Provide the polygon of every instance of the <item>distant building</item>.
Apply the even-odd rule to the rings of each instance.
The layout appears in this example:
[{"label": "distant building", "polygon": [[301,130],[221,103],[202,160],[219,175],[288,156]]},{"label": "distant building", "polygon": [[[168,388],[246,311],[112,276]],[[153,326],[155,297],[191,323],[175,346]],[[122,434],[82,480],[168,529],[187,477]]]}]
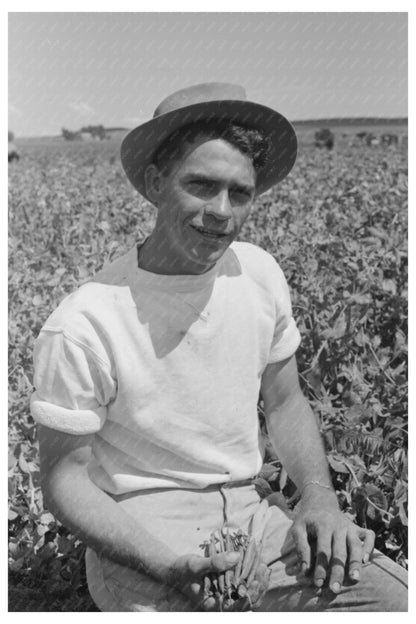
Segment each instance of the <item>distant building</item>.
[{"label": "distant building", "polygon": [[105,128],[105,134],[107,139],[122,139],[129,131],[129,129],[121,127],[111,127],[109,128]]},{"label": "distant building", "polygon": [[379,140],[373,133],[365,131],[362,131],[358,133],[357,132],[356,137],[361,140],[360,141],[364,142],[369,146],[373,146],[378,145],[380,141]]},{"label": "distant building", "polygon": [[106,128],[102,125],[98,125],[94,126],[90,125],[91,126],[86,126],[77,131],[70,131],[62,127],[62,135],[64,139],[73,141],[80,140],[85,141],[109,139],[113,138],[120,139],[124,137],[129,130],[129,129],[121,127],[114,127]]},{"label": "distant building", "polygon": [[79,138],[84,141],[90,141],[96,138],[89,132],[80,132],[79,134]]},{"label": "distant building", "polygon": [[329,150],[333,150],[335,139],[333,132],[329,128],[324,128],[315,132],[315,146],[320,148],[325,147]]},{"label": "distant building", "polygon": [[129,130],[128,128],[120,127],[111,127],[109,128],[105,128],[106,134],[112,134],[120,132],[128,132]]},{"label": "distant building", "polygon": [[397,146],[399,142],[398,135],[394,134],[385,133],[381,135],[381,144],[385,146],[390,146],[394,145]]}]

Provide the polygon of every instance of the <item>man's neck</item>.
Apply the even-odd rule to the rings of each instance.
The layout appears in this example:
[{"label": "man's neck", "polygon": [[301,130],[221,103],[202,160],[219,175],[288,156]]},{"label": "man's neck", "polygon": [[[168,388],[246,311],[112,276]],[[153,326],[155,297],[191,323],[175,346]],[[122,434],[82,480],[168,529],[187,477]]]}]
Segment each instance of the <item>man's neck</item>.
[{"label": "man's neck", "polygon": [[173,259],[174,253],[166,253],[166,242],[163,243],[163,254],[162,251],[162,245],[154,240],[151,234],[140,247],[138,245],[138,267],[146,271],[162,275],[200,275],[210,270],[214,265],[207,268],[201,267],[200,271],[196,270],[195,264],[184,264],[183,258]]}]

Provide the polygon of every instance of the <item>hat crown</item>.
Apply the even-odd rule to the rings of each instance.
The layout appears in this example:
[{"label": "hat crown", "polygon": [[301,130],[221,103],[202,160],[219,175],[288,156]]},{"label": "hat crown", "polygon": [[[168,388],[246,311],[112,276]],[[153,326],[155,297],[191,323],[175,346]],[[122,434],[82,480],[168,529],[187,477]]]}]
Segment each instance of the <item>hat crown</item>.
[{"label": "hat crown", "polygon": [[280,113],[266,106],[247,100],[245,89],[240,85],[218,82],[211,82],[186,87],[166,97],[156,108],[153,118],[130,131],[123,140],[121,147],[121,159],[124,170],[131,183],[143,196],[147,197],[145,174],[148,166],[152,163],[157,150],[176,130],[189,124],[217,120],[259,130],[269,137],[272,149],[264,166],[258,170],[256,181],[256,189],[259,194],[264,192],[285,178],[293,167],[297,151],[297,141],[295,131],[287,119]]},{"label": "hat crown", "polygon": [[230,100],[247,101],[246,93],[244,88],[238,85],[227,83],[211,82],[213,83],[203,83],[185,88],[175,92],[163,100],[156,109],[153,116],[155,118],[159,116],[187,106],[212,101]]}]

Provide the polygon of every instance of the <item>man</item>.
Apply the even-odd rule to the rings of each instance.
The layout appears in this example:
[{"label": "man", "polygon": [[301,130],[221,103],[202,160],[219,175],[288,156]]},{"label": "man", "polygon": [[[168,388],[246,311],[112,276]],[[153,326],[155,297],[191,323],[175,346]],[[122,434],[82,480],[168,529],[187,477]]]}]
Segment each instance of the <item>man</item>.
[{"label": "man", "polygon": [[[169,96],[157,108],[153,119],[132,131],[123,142],[121,154],[124,169],[137,190],[157,207],[156,226],[146,241],[101,271],[94,279],[64,300],[42,329],[35,348],[35,386],[31,412],[38,422],[44,497],[49,509],[87,544],[87,576],[91,594],[102,611],[162,611],[219,610],[218,599],[204,594],[204,576],[236,567],[236,555],[221,553],[204,558],[203,545],[212,531],[226,527],[231,531],[251,528],[263,545],[250,602],[263,611],[312,610],[405,610],[405,572],[379,554],[369,563],[374,544],[374,534],[353,524],[339,511],[315,419],[300,389],[295,358],[300,336],[292,317],[289,292],[281,270],[269,254],[252,244],[234,242],[251,210],[256,197],[286,177],[296,158],[296,136],[289,122],[277,112],[246,100],[242,87],[213,83],[193,86]],[[269,433],[280,458],[301,493],[301,504],[294,524],[280,509],[261,503],[252,482],[263,461],[256,406],[261,391]]]}]

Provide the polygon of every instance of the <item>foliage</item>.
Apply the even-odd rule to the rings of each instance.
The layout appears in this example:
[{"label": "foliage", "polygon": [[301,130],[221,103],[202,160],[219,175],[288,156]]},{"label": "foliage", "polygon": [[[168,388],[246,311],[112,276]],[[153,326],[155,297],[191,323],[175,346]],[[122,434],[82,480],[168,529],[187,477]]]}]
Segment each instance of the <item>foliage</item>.
[{"label": "foliage", "polygon": [[81,128],[80,132],[85,133],[89,133],[93,138],[97,138],[101,140],[105,138],[106,134],[104,126],[101,124],[99,125],[92,125],[86,126]]},{"label": "foliage", "polygon": [[63,138],[70,141],[79,139],[81,135],[80,131],[71,131],[63,127],[61,131],[62,133]]},{"label": "foliage", "polygon": [[61,128],[62,137],[66,140],[72,141],[82,139],[82,133],[90,134],[91,138],[95,138],[101,140],[106,139],[106,132],[104,126],[101,124],[97,125],[90,125],[83,127],[77,131],[71,131],[65,128]]},{"label": "foliage", "polygon": [[[303,338],[298,359],[304,389],[319,419],[333,477],[342,508],[351,513],[358,523],[377,531],[377,547],[406,567],[407,545],[407,280],[406,216],[407,208],[406,163],[404,153],[362,148],[339,154],[311,152],[308,158],[298,164],[298,172],[279,189],[278,198],[270,197],[267,213],[259,211],[247,227],[253,236],[255,231],[276,233],[266,240],[268,248],[281,263],[291,287],[294,313]],[[276,482],[273,490],[293,494],[293,487],[286,490]]]},{"label": "foliage", "polygon": [[[304,340],[297,354],[302,383],[316,413],[324,439],[334,482],[342,507],[360,524],[376,530],[378,548],[406,567],[407,561],[407,277],[406,219],[407,213],[407,154],[396,147],[369,147],[364,145],[331,151],[303,150],[292,174],[281,185],[261,197],[240,238],[258,244],[272,253],[282,266],[291,287],[294,314]],[[106,262],[123,253],[137,239],[151,231],[155,215],[152,207],[139,197],[127,181],[119,163],[118,146],[110,142],[86,144],[66,143],[25,149],[19,162],[9,169],[10,246],[9,341],[10,432],[9,471],[9,529],[10,611],[96,610],[87,595],[82,545],[44,509],[40,487],[36,434],[29,410],[29,400],[33,387],[32,351],[34,340],[45,320],[61,299]],[[293,507],[298,495],[269,444],[262,493],[279,497],[279,502]]]}]

